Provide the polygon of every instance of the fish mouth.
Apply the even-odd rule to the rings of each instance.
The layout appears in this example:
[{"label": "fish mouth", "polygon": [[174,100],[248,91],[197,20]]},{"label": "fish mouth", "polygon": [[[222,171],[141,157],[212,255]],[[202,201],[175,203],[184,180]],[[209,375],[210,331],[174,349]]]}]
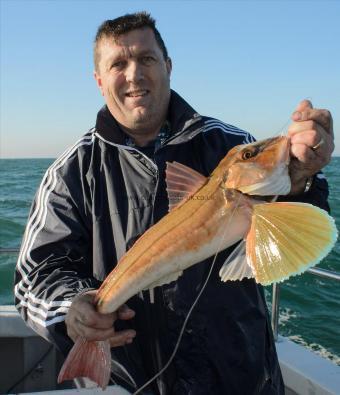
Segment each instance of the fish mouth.
[{"label": "fish mouth", "polygon": [[271,146],[275,147],[275,159],[273,160],[276,164],[273,167],[274,170],[253,184],[248,186],[242,187],[240,192],[254,196],[266,196],[271,197],[279,195],[287,195],[291,189],[291,180],[289,174],[289,170],[288,166],[290,162],[290,139],[285,136],[280,137],[269,140],[262,148],[263,153],[267,149],[271,149]]},{"label": "fish mouth", "polygon": [[228,170],[226,186],[237,190],[244,194],[252,196],[268,196],[285,195],[289,193],[291,189],[291,183],[288,169],[288,165],[290,160],[290,138],[281,136],[242,146],[239,149],[234,155],[238,156],[236,160]]},{"label": "fish mouth", "polygon": [[280,149],[278,150],[279,152],[278,162],[281,162],[282,165],[287,167],[287,169],[290,162],[290,138],[286,136],[281,136],[282,141],[280,144]]},{"label": "fish mouth", "polygon": [[273,163],[276,163],[276,165],[288,166],[290,162],[290,138],[286,136],[280,136],[278,137],[270,138],[266,140],[260,141],[256,143],[257,147],[257,155],[261,153],[265,153],[266,151],[270,152],[275,158],[270,158],[266,157],[266,159]]},{"label": "fish mouth", "polygon": [[283,163],[274,170],[271,174],[260,181],[250,185],[248,185],[238,188],[239,191],[245,194],[253,196],[256,195],[260,196],[264,196],[285,195],[289,193],[291,189],[291,182],[288,170],[288,166],[284,163]]}]

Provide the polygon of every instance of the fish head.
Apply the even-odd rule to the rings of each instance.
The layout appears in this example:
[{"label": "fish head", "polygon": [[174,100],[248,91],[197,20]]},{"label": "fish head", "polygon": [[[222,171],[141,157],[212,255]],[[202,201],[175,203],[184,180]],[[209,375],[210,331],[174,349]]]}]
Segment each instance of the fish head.
[{"label": "fish head", "polygon": [[228,154],[225,159],[230,159],[225,162],[226,168],[223,176],[226,187],[235,189],[245,194],[262,196],[281,195],[285,195],[289,193],[291,188],[291,183],[288,170],[290,145],[290,141],[288,137],[280,136],[244,145],[240,145],[233,148]]}]

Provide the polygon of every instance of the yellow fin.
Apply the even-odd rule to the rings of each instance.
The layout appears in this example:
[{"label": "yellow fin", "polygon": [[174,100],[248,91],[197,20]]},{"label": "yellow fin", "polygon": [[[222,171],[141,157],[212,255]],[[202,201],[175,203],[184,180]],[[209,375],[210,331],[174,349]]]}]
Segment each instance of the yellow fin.
[{"label": "yellow fin", "polygon": [[332,250],[337,238],[337,231],[334,220],[327,212],[315,206],[304,203],[277,202],[255,205],[253,211],[251,227],[246,240],[247,259],[252,268],[256,281],[264,285],[282,281],[293,275],[299,274],[322,260]]}]

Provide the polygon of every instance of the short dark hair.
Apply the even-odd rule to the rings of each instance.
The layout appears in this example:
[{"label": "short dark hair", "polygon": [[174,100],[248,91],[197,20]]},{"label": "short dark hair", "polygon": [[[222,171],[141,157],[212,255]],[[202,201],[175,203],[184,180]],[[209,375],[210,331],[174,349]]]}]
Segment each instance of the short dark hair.
[{"label": "short dark hair", "polygon": [[123,34],[127,33],[134,30],[148,27],[154,32],[155,38],[163,54],[164,59],[167,60],[168,58],[168,52],[163,40],[159,32],[156,27],[156,23],[154,18],[152,18],[150,14],[144,11],[131,14],[127,14],[117,18],[111,20],[107,20],[102,23],[99,27],[94,41],[94,59],[95,69],[98,70],[98,66],[100,57],[100,54],[98,50],[98,44],[103,38],[110,37],[116,38]]}]

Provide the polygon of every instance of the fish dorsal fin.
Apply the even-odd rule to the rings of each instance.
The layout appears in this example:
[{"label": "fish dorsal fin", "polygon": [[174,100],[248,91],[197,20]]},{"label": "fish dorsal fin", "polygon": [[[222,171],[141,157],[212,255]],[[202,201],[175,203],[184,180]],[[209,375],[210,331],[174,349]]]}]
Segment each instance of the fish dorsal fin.
[{"label": "fish dorsal fin", "polygon": [[167,162],[166,173],[166,180],[167,190],[169,201],[169,211],[170,211],[186,200],[197,191],[200,187],[206,183],[207,178],[202,175],[198,172],[184,165],[177,162]]},{"label": "fish dorsal fin", "polygon": [[235,248],[229,256],[221,268],[219,274],[223,282],[230,281],[241,280],[244,278],[250,278],[255,277],[250,266],[247,261],[246,252],[246,241],[242,240]]},{"label": "fish dorsal fin", "polygon": [[259,204],[253,207],[253,212],[251,226],[246,239],[247,260],[252,269],[256,282],[266,285],[284,280],[293,275],[299,274],[322,260],[332,249],[337,239],[337,230],[333,218],[329,216],[327,212],[315,206],[306,203],[277,202],[273,203]]}]

